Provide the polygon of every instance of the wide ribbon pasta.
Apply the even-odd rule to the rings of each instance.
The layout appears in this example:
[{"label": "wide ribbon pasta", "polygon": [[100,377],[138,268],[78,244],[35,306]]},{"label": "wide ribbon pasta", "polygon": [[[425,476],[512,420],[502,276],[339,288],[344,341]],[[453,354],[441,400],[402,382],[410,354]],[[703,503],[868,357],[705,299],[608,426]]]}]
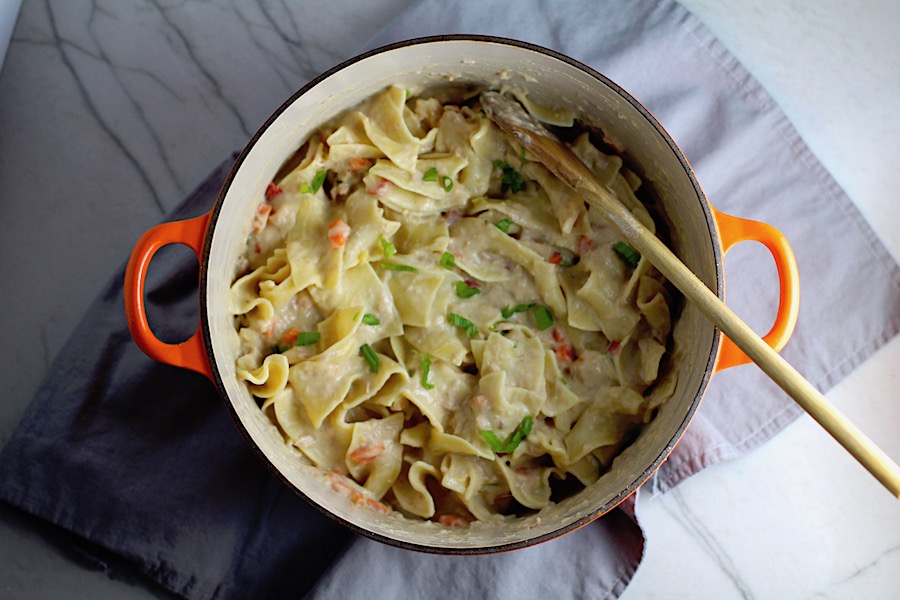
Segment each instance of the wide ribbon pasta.
[{"label": "wide ribbon pasta", "polygon": [[[668,375],[673,294],[662,277],[645,259],[621,249],[621,240],[580,198],[485,118],[470,90],[417,95],[392,86],[318,129],[257,202],[241,271],[234,279],[228,302],[238,328],[237,374],[297,456],[333,476],[337,490],[353,489],[372,510],[387,506],[408,517],[455,525],[474,520],[506,519],[555,504],[574,488],[595,483],[638,427],[649,421],[674,390],[674,378]],[[568,137],[574,151],[624,205],[655,231],[660,224],[640,200],[640,178],[616,155],[587,132]],[[572,125],[572,116],[526,100],[527,110],[557,125]]]}]

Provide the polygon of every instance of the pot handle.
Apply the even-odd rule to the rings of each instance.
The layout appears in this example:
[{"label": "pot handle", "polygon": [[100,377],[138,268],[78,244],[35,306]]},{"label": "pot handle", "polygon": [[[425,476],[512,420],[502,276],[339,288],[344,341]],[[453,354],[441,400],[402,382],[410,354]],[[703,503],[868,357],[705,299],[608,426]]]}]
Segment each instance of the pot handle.
[{"label": "pot handle", "polygon": [[192,219],[163,223],[145,232],[134,247],[126,268],[124,284],[124,299],[127,322],[132,336],[139,348],[152,359],[174,366],[193,370],[212,380],[212,374],[199,326],[192,336],[184,342],[173,344],[163,342],[154,335],[149,326],[144,299],[145,280],[150,262],[157,251],[165,245],[177,243],[187,246],[200,258],[210,217],[208,213]]},{"label": "pot handle", "polygon": [[[771,225],[726,214],[713,208],[713,213],[719,229],[724,254],[732,247],[741,241],[756,241],[762,243],[770,252],[774,259],[779,279],[779,303],[774,322],[771,329],[762,339],[777,352],[784,347],[792,334],[798,317],[799,305],[799,273],[794,254],[785,236]],[[715,371],[718,372],[732,367],[750,363],[751,359],[728,338],[724,334]]]}]

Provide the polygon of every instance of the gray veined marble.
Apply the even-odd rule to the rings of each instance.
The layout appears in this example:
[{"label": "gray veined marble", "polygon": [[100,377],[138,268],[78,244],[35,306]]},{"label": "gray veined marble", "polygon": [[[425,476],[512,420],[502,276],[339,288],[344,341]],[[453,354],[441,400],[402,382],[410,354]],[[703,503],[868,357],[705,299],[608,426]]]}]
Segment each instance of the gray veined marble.
[{"label": "gray veined marble", "polygon": [[[33,242],[15,202],[3,202],[0,233],[12,249],[29,247],[29,260],[42,265],[43,276],[60,283],[67,292],[64,297],[25,298],[12,292],[22,285],[23,272],[14,252],[0,266],[2,294],[19,317],[13,326],[16,339],[39,338],[42,344],[18,350],[11,357],[21,374],[13,386],[15,398],[30,398],[53,356],[103,280],[123,261],[137,237],[167,213],[214,165],[242,146],[276,108],[311,78],[353,54],[363,42],[408,2],[355,3],[311,2],[51,2],[24,2],[4,70],[0,96],[0,157],[5,198],[28,199],[28,216],[47,226],[40,245]],[[9,427],[25,401],[9,409]]]}]

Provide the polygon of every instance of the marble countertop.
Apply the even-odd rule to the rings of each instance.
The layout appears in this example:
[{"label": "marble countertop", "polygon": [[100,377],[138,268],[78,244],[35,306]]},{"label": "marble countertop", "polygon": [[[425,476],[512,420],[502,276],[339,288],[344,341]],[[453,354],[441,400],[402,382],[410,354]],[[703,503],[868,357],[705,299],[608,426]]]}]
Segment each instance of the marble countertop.
[{"label": "marble countertop", "polygon": [[[273,110],[306,80],[339,62],[412,0],[306,0],[300,18],[276,2],[194,5],[154,0],[126,3],[79,0],[64,2],[24,0],[0,76],[0,294],[7,316],[0,360],[8,366],[0,409],[0,444],[5,443],[57,352],[106,279],[118,268],[140,234],[154,224],[233,150],[240,147]],[[900,590],[900,505],[809,418],[804,416],[750,455],[705,470],[662,496],[642,497],[637,508],[648,536],[645,559],[623,598],[896,598]],[[900,5],[875,0],[761,1],[682,0],[766,87],[822,162],[852,198],[895,258],[900,258],[900,211],[895,180],[900,168],[900,116],[894,108],[900,95]],[[8,598],[163,598],[164,592],[82,567],[53,542],[53,531],[0,505],[0,596]],[[900,390],[900,339],[894,339],[829,393],[828,397],[893,458],[900,459],[900,404],[880,402]],[[234,70],[247,74],[246,81],[222,76]]]}]

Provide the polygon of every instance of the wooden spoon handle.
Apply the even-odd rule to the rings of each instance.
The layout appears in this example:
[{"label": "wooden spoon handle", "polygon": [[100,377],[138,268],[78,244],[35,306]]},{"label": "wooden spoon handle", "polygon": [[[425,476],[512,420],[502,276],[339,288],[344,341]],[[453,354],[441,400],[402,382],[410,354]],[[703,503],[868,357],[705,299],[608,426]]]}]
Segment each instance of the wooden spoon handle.
[{"label": "wooden spoon handle", "polygon": [[896,497],[900,500],[900,467],[876,445],[783,358],[771,348],[651,232],[597,180],[593,174],[570,149],[549,133],[537,130],[526,115],[515,114],[500,107],[509,100],[496,98],[494,103],[485,102],[489,115],[500,127],[520,142],[528,152],[582,197],[604,218],[623,235],[626,241],[645,257],[713,323],[717,326],[771,378]]},{"label": "wooden spoon handle", "polygon": [[622,234],[633,247],[644,256],[740,348],[777,384],[829,433],[896,497],[900,500],[900,467],[783,358],[767,344],[674,255],[669,248],[639,222],[595,178],[585,180],[577,191],[603,215],[613,215]]}]

